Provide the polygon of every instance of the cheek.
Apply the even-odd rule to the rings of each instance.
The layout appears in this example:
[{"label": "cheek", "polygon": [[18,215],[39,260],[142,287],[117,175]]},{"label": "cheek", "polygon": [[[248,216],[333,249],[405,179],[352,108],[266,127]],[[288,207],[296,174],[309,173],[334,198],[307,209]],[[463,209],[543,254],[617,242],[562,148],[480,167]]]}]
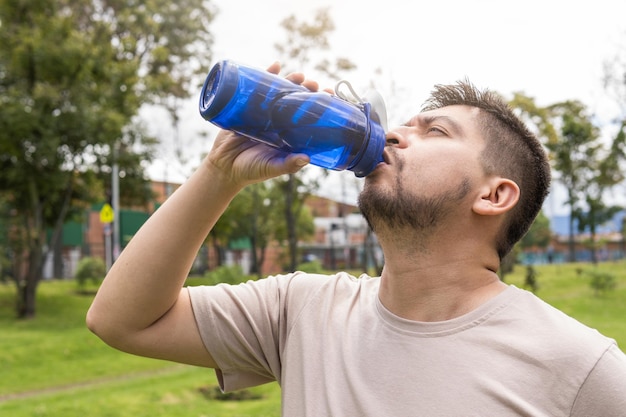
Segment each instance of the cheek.
[{"label": "cheek", "polygon": [[472,163],[466,155],[450,154],[443,156],[440,152],[434,156],[425,155],[410,162],[405,160],[401,167],[401,171],[402,175],[398,178],[398,187],[405,192],[409,192],[416,189],[419,194],[426,193],[430,193],[457,187],[460,182],[466,182],[473,177],[477,172],[477,165]]},{"label": "cheek", "polygon": [[459,175],[470,175],[479,165],[476,155],[466,148],[460,148],[456,146],[450,146],[434,149],[425,148],[422,153],[416,152],[415,157],[410,161],[405,161],[407,166],[412,166],[414,170],[423,172],[426,175],[434,177],[442,176],[449,178]]}]

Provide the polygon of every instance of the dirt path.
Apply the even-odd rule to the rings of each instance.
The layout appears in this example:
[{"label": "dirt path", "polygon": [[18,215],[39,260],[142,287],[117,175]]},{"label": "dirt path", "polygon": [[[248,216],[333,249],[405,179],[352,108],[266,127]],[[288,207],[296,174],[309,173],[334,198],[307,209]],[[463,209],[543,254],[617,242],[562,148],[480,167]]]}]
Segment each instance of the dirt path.
[{"label": "dirt path", "polygon": [[154,376],[171,374],[186,368],[186,365],[174,365],[169,367],[157,370],[153,370],[133,373],[110,377],[106,377],[64,385],[54,386],[14,393],[6,394],[0,394],[0,404],[6,402],[14,400],[19,400],[38,397],[46,395],[62,393],[101,386],[112,383],[128,381],[150,377]]}]

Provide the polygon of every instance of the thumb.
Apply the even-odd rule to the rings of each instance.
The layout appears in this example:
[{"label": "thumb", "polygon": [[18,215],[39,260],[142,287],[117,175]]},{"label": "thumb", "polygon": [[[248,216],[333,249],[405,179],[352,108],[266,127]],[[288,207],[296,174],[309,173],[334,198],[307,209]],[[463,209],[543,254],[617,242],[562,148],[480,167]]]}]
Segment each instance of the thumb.
[{"label": "thumb", "polygon": [[285,159],[285,167],[288,173],[292,174],[297,172],[305,166],[310,163],[310,159],[308,155],[304,154],[289,154]]}]

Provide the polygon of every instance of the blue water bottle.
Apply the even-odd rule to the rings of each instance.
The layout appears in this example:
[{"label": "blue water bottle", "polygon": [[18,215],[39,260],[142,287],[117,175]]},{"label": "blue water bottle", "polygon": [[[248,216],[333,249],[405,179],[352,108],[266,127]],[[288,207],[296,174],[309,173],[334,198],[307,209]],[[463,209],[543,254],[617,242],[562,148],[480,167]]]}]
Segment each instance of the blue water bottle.
[{"label": "blue water bottle", "polygon": [[271,73],[225,60],[216,64],[208,74],[200,95],[200,112],[203,118],[224,129],[228,129],[290,153],[303,153],[308,155],[312,164],[325,168],[337,170],[351,169],[358,177],[366,176],[381,162],[385,141],[385,133],[379,117],[372,109],[370,103],[353,103],[342,98],[323,92],[314,92]]}]

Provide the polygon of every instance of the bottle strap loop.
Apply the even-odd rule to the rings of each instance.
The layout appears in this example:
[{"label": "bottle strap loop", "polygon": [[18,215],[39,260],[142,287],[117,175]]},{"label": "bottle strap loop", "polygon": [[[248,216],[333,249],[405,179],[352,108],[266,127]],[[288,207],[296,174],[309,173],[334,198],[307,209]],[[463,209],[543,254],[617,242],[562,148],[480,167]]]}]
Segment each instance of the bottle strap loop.
[{"label": "bottle strap loop", "polygon": [[[340,98],[344,100],[357,105],[363,108],[365,103],[369,103],[371,106],[371,112],[377,122],[382,126],[384,131],[388,132],[386,105],[381,95],[375,90],[371,90],[366,93],[364,97],[358,95],[348,80],[340,80],[335,87],[335,94]],[[351,96],[346,94],[341,91],[342,86],[347,87]],[[367,115],[369,121],[369,111]]]},{"label": "bottle strap loop", "polygon": [[[339,97],[346,101],[350,102],[354,104],[364,104],[365,102],[355,91],[351,84],[346,80],[340,80],[335,87],[335,94]],[[351,97],[345,94],[341,91],[341,87],[345,85],[348,89],[351,95]]]}]

